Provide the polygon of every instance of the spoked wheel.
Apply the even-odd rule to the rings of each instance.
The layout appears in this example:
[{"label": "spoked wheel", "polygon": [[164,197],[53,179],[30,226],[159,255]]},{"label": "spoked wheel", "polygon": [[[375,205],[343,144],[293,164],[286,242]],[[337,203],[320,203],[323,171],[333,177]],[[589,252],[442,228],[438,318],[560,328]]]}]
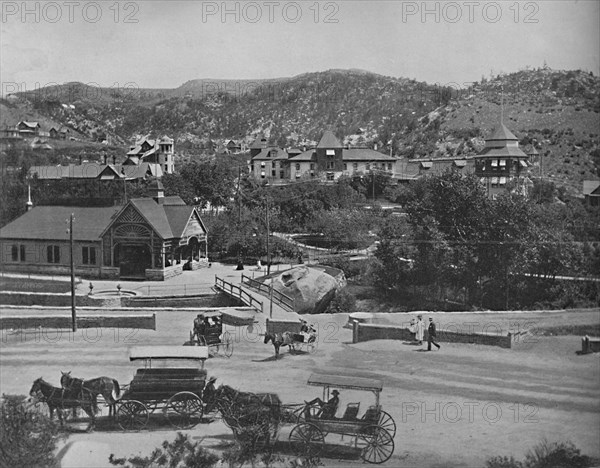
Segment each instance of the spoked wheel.
[{"label": "spoked wheel", "polygon": [[191,392],[179,392],[172,396],[168,401],[164,410],[170,424],[174,427],[181,429],[188,429],[193,427],[201,421],[203,413],[203,405],[201,399],[195,394]]},{"label": "spoked wheel", "polygon": [[116,415],[119,426],[124,430],[141,430],[147,425],[149,418],[149,412],[146,406],[141,402],[134,400],[131,400],[120,403]]},{"label": "spoked wheel", "polygon": [[324,436],[321,430],[315,425],[308,423],[300,423],[294,427],[290,433],[289,438],[294,453],[299,456],[307,456],[311,457],[318,456],[322,450],[324,445]]},{"label": "spoked wheel", "polygon": [[307,344],[307,350],[309,354],[313,354],[316,350],[317,346],[317,342],[316,340],[314,341],[309,341]]},{"label": "spoked wheel", "polygon": [[394,420],[390,414],[384,411],[380,411],[380,416],[378,422],[378,426],[386,430],[393,438],[396,434],[396,424]]},{"label": "spoked wheel", "polygon": [[231,357],[233,353],[234,345],[233,339],[229,332],[224,332],[222,336],[222,342],[221,346],[223,347],[223,352],[226,357]]},{"label": "spoked wheel", "polygon": [[394,442],[392,437],[388,431],[378,426],[368,426],[361,429],[357,435],[356,440],[356,445],[361,451],[361,458],[366,462],[374,464],[378,464],[383,463],[391,457],[394,451]]}]

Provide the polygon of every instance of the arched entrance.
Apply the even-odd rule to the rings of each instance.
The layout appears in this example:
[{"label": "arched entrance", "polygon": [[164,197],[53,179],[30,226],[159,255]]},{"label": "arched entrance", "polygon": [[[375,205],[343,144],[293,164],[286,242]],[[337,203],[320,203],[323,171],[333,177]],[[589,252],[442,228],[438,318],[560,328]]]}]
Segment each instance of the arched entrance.
[{"label": "arched entrance", "polygon": [[142,244],[120,243],[115,248],[114,256],[115,264],[119,266],[120,272],[119,277],[125,279],[146,279],[145,270],[152,267],[151,253],[148,245]]}]

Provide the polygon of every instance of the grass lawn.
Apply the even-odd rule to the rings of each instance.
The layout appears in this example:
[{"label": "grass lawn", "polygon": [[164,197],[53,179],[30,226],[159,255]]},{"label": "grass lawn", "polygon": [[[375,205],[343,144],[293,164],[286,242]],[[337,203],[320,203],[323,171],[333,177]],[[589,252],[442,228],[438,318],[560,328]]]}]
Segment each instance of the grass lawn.
[{"label": "grass lawn", "polygon": [[65,281],[58,281],[22,278],[1,277],[0,280],[0,291],[13,291],[36,292],[66,293],[70,291],[70,283]]}]

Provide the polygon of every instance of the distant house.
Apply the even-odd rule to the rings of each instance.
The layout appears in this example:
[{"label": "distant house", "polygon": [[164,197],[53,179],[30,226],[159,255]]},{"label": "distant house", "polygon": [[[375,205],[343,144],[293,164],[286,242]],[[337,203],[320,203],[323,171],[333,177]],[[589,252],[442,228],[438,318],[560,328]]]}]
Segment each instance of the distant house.
[{"label": "distant house", "polygon": [[36,122],[24,121],[20,121],[16,127],[20,135],[24,137],[28,136],[33,137],[38,135],[41,129],[40,123]]},{"label": "distant house", "polygon": [[231,154],[235,154],[241,152],[242,147],[241,143],[234,140],[228,140],[224,145],[227,152]]},{"label": "distant house", "polygon": [[268,143],[266,138],[261,134],[259,134],[255,141],[249,146],[250,153],[250,157],[252,158],[256,156],[264,149],[268,147]]},{"label": "distant house", "polygon": [[464,158],[430,158],[408,159],[399,159],[396,164],[396,171],[393,177],[400,182],[408,182],[429,175],[440,175],[448,171],[453,171],[464,175],[473,173],[475,169],[475,162],[472,157]]},{"label": "distant house", "polygon": [[[395,170],[396,159],[368,148],[352,148],[344,147],[331,131],[325,131],[316,148],[303,151],[296,149],[287,151],[274,147],[266,147],[252,157],[250,172],[258,179],[267,179],[275,181],[296,181],[300,179],[313,178],[333,181],[342,176],[356,176],[374,172],[392,175]],[[251,152],[256,150],[251,147]]]},{"label": "distant house", "polygon": [[590,206],[600,206],[600,180],[584,180],[583,183],[583,194],[586,205],[587,204]]},{"label": "distant house", "polygon": [[500,124],[486,141],[485,147],[479,154],[474,157],[475,163],[475,172],[485,186],[489,198],[495,198],[499,193],[506,192],[510,186],[519,190],[524,188],[523,184],[529,166],[527,162],[529,158],[519,147],[519,140],[504,124]]},{"label": "distant house", "polygon": [[147,163],[160,166],[162,173],[172,174],[174,171],[174,140],[165,135],[159,139],[151,139],[147,136],[137,141],[134,146],[132,146],[127,154],[127,160],[122,164],[127,165],[137,165],[143,163]]},{"label": "distant house", "polygon": [[31,166],[28,173],[30,177],[36,177],[41,180],[55,180],[66,179],[79,180],[83,179],[96,180],[113,180],[117,179],[126,180],[146,180],[150,178],[158,178],[162,177],[162,170],[159,165],[147,163],[143,163],[136,165],[98,164],[93,162],[79,165]]},{"label": "distant house", "polygon": [[61,139],[65,140],[68,136],[70,132],[69,128],[64,127],[60,127],[59,129],[52,127],[49,131],[49,137],[53,139]]},{"label": "distant house", "polygon": [[69,235],[65,228],[65,220],[74,214],[74,262],[76,274],[90,277],[132,279],[162,280],[181,273],[185,269],[196,269],[207,264],[207,232],[199,213],[194,206],[188,206],[178,197],[165,197],[159,181],[150,187],[155,197],[132,199],[125,206],[94,207],[37,206],[30,209],[22,216],[0,229],[0,266],[2,270],[29,273],[64,274],[70,272],[70,254]]}]

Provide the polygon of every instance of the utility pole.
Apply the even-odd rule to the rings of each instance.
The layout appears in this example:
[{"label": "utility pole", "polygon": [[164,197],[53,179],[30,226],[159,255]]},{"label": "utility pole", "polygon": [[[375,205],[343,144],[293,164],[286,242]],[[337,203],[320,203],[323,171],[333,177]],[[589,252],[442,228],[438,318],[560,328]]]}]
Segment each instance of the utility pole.
[{"label": "utility pole", "polygon": [[70,251],[70,269],[71,291],[71,299],[72,321],[72,331],[75,332],[77,331],[76,315],[76,304],[75,287],[74,264],[74,248],[73,229],[74,215],[72,212],[69,219],[69,229]]},{"label": "utility pole", "polygon": [[239,241],[238,245],[239,245],[237,266],[236,270],[244,270],[242,259],[241,246],[242,241],[241,232],[241,192],[240,194],[241,186],[240,188],[241,180],[241,166],[238,165],[238,183],[237,187],[238,207],[237,233],[239,237]]},{"label": "utility pole", "polygon": [[266,200],[266,225],[267,235],[266,239],[267,259],[267,275],[270,275],[271,260],[270,251],[270,238],[269,240],[270,234],[269,213],[269,202],[267,197]]}]

